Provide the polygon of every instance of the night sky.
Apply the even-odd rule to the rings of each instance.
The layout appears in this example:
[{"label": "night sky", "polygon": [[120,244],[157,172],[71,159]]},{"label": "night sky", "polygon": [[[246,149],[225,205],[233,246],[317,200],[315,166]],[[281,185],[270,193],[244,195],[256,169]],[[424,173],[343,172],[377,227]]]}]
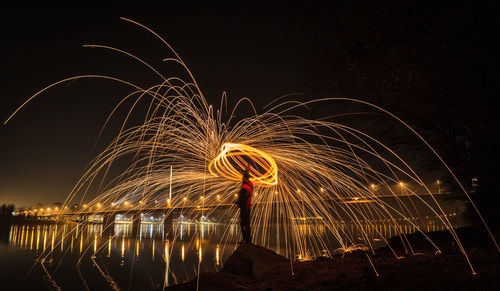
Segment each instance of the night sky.
[{"label": "night sky", "polygon": [[[163,44],[141,28],[120,20],[121,16],[133,19],[155,30],[173,46],[192,71],[210,104],[218,104],[222,93],[226,91],[232,104],[241,97],[250,97],[259,108],[273,99],[289,93],[305,93],[306,98],[333,96],[361,98],[375,102],[383,99],[358,88],[369,87],[369,82],[381,83],[368,74],[381,75],[371,67],[361,68],[352,65],[379,58],[367,56],[362,52],[356,54],[361,62],[352,61],[352,54],[345,56],[338,47],[354,52],[368,50],[367,39],[377,44],[387,35],[399,35],[397,20],[407,26],[400,28],[403,37],[407,33],[417,41],[406,27],[429,29],[453,45],[444,56],[445,60],[457,65],[450,66],[443,62],[442,67],[458,73],[449,80],[442,80],[437,86],[455,84],[468,88],[483,88],[474,117],[491,111],[489,98],[497,92],[482,83],[498,81],[498,73],[491,78],[487,59],[496,49],[487,43],[497,38],[484,32],[478,33],[475,29],[484,25],[481,21],[490,17],[488,6],[471,9],[459,1],[443,1],[442,7],[434,7],[433,1],[407,1],[387,7],[399,13],[396,17],[385,9],[388,1],[372,4],[367,1],[319,1],[311,5],[303,1],[253,1],[243,5],[233,1],[200,4],[195,1],[164,1],[163,5],[105,5],[92,3],[34,6],[6,6],[2,13],[2,94],[0,100],[0,118],[4,121],[14,110],[34,93],[50,83],[78,74],[100,74],[114,76],[147,87],[160,81],[158,77],[133,59],[106,50],[83,48],[83,44],[102,44],[124,49],[140,57],[168,76],[180,73],[173,65],[162,63],[161,59],[173,56]],[[90,161],[116,134],[122,112],[109,127],[94,149],[98,133],[110,111],[131,89],[107,80],[88,79],[67,83],[52,89],[33,100],[6,125],[0,126],[0,203],[14,203],[18,206],[33,206],[38,202],[46,204],[64,200]],[[477,58],[477,47],[469,44],[472,37],[486,42],[485,58]],[[435,19],[457,21],[466,23],[456,29]],[[478,71],[484,74],[465,86],[463,80],[471,75],[478,76]],[[475,55],[472,68],[464,59],[470,54]],[[408,14],[405,4],[416,6],[414,14]],[[353,89],[325,85],[340,82]],[[357,70],[364,70],[360,77],[351,75]],[[383,104],[398,110],[398,103]],[[345,39],[349,34],[353,36],[347,46]],[[475,26],[470,30],[462,30],[471,23]],[[416,82],[414,77],[406,77],[407,82]],[[363,83],[348,83],[354,80],[367,80]],[[331,55],[343,56],[332,61]],[[377,32],[373,23],[380,24]],[[432,46],[426,51],[436,51]],[[458,95],[457,100],[467,99]],[[401,104],[407,100],[397,99]],[[405,48],[399,44],[393,47]]]},{"label": "night sky", "polygon": [[[120,20],[121,16],[139,21],[155,30],[173,45],[192,71],[209,101],[217,104],[222,92],[226,91],[231,101],[250,96],[258,106],[287,93],[305,91],[302,82],[303,68],[307,58],[307,33],[299,28],[294,29],[289,6],[278,3],[263,7],[228,4],[197,4],[193,3],[156,6],[103,6],[95,4],[77,5],[73,7],[51,5],[40,7],[9,7],[7,18],[2,20],[4,51],[2,55],[2,92],[0,117],[4,120],[25,100],[46,85],[64,78],[80,74],[101,74],[119,77],[143,86],[148,86],[160,81],[158,77],[131,58],[101,49],[82,48],[82,44],[102,44],[121,48],[142,58],[167,75],[174,65],[162,63],[161,59],[173,56],[167,48],[150,34],[131,24]],[[111,81],[88,79],[73,82],[54,88],[34,100],[0,130],[1,150],[0,179],[0,200],[18,205],[35,205],[38,201],[47,204],[63,200],[100,147],[92,151],[98,132],[115,104],[131,90],[125,86]],[[104,146],[116,132],[112,125],[98,145]]]}]

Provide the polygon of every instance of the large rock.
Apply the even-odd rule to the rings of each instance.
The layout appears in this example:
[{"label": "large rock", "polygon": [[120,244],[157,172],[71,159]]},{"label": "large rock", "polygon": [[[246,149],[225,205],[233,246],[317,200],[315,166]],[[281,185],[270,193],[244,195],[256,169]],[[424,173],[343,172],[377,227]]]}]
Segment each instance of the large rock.
[{"label": "large rock", "polygon": [[224,264],[223,268],[220,272],[224,273],[228,273],[253,277],[258,277],[269,270],[274,268],[278,263],[289,261],[284,257],[279,255],[273,251],[257,245],[244,243],[237,248]]},{"label": "large rock", "polygon": [[[275,272],[280,269],[278,264],[289,261],[285,257],[281,256],[270,250],[253,244],[243,243],[237,248],[224,264],[223,269],[218,273],[201,273],[199,280],[199,290],[219,290],[223,289],[230,290],[262,290],[266,288],[262,286],[265,280],[263,277],[267,274]],[[168,290],[196,290],[197,282],[196,278],[189,282],[169,287]]]}]

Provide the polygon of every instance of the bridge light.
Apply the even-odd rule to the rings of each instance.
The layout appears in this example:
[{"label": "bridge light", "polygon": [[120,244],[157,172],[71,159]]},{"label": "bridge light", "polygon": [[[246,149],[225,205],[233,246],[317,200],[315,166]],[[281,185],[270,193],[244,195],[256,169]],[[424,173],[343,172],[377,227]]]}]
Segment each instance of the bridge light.
[{"label": "bridge light", "polygon": [[371,184],[371,188],[374,189],[375,187],[375,185],[373,184]]},{"label": "bridge light", "polygon": [[324,188],[322,186],[320,189],[320,192],[324,192]]},{"label": "bridge light", "polygon": [[52,209],[48,208],[47,207],[47,211],[50,211]]},{"label": "bridge light", "polygon": [[129,204],[128,200],[127,202],[126,200],[124,203],[125,206],[128,206]]},{"label": "bridge light", "polygon": [[220,200],[220,195],[218,195],[216,196],[217,200]]},{"label": "bridge light", "polygon": [[84,204],[83,207],[86,208],[87,206],[87,204]]},{"label": "bridge light", "polygon": [[187,197],[184,197],[183,200],[186,201],[187,199]]},{"label": "bridge light", "polygon": [[100,208],[101,206],[100,202],[99,204],[98,202],[97,207]]},{"label": "bridge light", "polygon": [[56,212],[58,210],[60,209],[57,207],[55,207]]},{"label": "bridge light", "polygon": [[200,199],[204,199],[204,196],[201,196]]}]

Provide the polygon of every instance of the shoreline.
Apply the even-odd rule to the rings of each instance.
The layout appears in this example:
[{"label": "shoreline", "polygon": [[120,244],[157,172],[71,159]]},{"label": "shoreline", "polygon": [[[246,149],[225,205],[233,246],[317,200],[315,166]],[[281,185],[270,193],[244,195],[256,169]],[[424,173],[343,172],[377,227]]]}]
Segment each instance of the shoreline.
[{"label": "shoreline", "polygon": [[[263,247],[251,244],[241,244],[224,263],[221,272],[201,273],[199,277],[187,282],[166,287],[166,290],[273,290],[330,290],[334,289],[363,290],[369,289],[398,290],[428,289],[493,290],[500,288],[500,256],[493,243],[482,228],[477,226],[456,229],[476,273],[474,275],[464,256],[448,231],[426,233],[440,248],[440,252],[436,251],[428,241],[419,233],[406,235],[406,239],[411,242],[411,248],[403,245],[399,236],[388,240],[392,250],[387,246],[376,249],[374,255],[370,252],[356,251],[340,255],[335,255],[330,258],[321,257],[308,261],[291,261]],[[496,240],[500,235],[500,231],[496,230]]]}]

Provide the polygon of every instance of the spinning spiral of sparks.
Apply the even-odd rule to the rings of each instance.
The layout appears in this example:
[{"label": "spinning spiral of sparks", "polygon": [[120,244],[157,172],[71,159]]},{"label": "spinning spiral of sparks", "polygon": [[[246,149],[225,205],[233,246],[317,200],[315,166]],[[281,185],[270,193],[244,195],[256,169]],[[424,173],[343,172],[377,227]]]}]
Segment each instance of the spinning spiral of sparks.
[{"label": "spinning spiral of sparks", "polygon": [[248,163],[245,158],[250,159],[250,164],[257,166],[250,167],[250,178],[255,185],[259,185],[265,187],[269,187],[278,184],[278,167],[274,159],[268,154],[251,146],[240,144],[227,143],[222,146],[220,154],[213,160],[209,163],[209,170],[212,175],[216,176],[220,175],[231,180],[241,180],[242,173]]}]

